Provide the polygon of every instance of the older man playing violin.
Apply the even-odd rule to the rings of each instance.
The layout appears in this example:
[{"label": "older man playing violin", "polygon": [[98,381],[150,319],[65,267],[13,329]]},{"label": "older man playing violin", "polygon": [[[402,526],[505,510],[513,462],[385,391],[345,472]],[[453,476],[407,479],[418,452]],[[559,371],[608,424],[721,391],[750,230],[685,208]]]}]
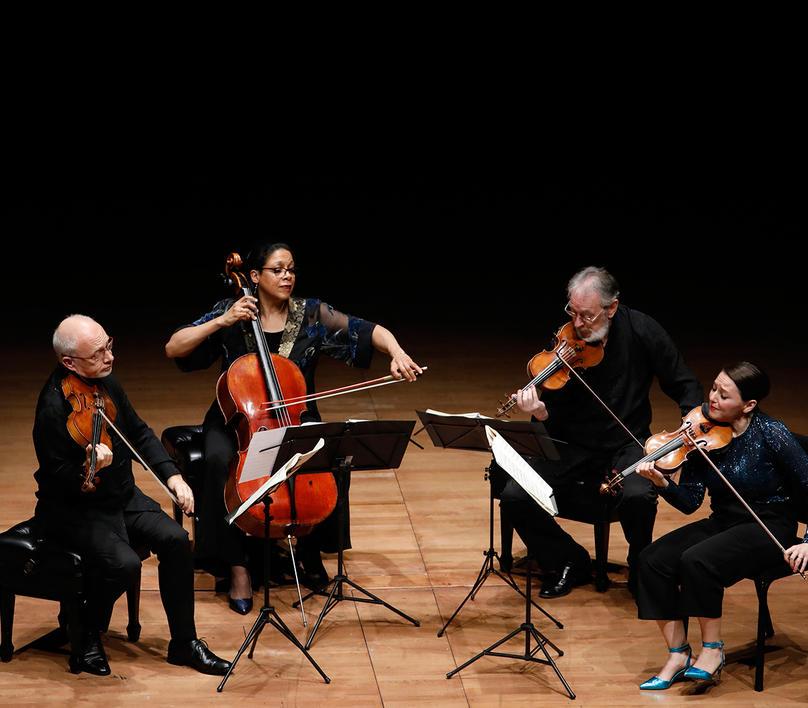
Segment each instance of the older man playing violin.
[{"label": "older man playing violin", "polygon": [[[111,374],[113,365],[112,340],[101,325],[85,315],[72,315],[61,322],[53,335],[53,346],[59,363],[40,393],[36,410],[33,438],[40,469],[34,474],[38,484],[36,516],[48,536],[60,539],[80,554],[86,567],[86,606],[82,614],[84,636],[82,648],[74,647],[69,662],[71,671],[107,675],[111,673],[98,630],[106,626],[116,598],[131,584],[139,569],[141,561],[131,545],[146,546],[158,556],[160,592],[172,636],[168,648],[168,663],[186,665],[204,673],[224,675],[230,664],[216,656],[195,636],[193,570],[188,534],[135,486],[129,450],[115,432],[109,434],[112,448],[103,443],[79,446],[66,426],[72,415],[79,415],[66,399],[62,384],[66,380],[95,389],[113,405],[116,411],[115,425],[174,494],[185,512],[193,512],[193,495],[152,430],[140,419],[117,380]],[[96,476],[92,485],[85,484],[85,463],[94,451]]]},{"label": "older man playing violin", "polygon": [[[655,376],[664,392],[677,403],[683,416],[702,401],[702,389],[666,331],[649,316],[619,304],[619,287],[614,277],[602,268],[586,267],[574,275],[568,283],[568,302],[565,310],[579,339],[591,344],[603,344],[604,360],[579,374],[602,401],[598,401],[575,375],[560,389],[543,391],[540,397],[533,385],[513,394],[519,408],[544,423],[550,435],[568,444],[559,445],[560,461],[528,460],[554,490],[561,516],[571,499],[585,494],[595,498],[606,473],[623,469],[643,456],[641,442],[650,435],[651,411],[649,391]],[[591,564],[589,553],[534,503],[509,477],[500,491],[502,515],[511,521],[532,556],[547,574],[539,595],[546,599],[568,594],[574,586],[589,580]],[[649,481],[635,475],[626,479],[618,505],[620,521],[629,544],[629,589],[635,590],[635,562],[641,550],[651,543],[657,503],[655,491]]]}]

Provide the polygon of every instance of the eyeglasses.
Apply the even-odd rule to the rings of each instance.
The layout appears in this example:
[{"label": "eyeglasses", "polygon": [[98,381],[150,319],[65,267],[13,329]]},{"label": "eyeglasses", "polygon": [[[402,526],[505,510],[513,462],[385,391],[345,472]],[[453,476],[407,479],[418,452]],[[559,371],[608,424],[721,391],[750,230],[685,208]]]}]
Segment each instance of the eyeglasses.
[{"label": "eyeglasses", "polygon": [[106,344],[91,355],[82,357],[82,356],[69,355],[70,358],[75,359],[87,360],[94,363],[101,361],[106,353],[112,351],[113,347],[113,338],[110,336]]},{"label": "eyeglasses", "polygon": [[296,275],[296,269],[294,266],[289,268],[277,267],[265,267],[261,269],[262,271],[267,270],[271,271],[276,277],[281,277],[287,273],[293,277]]},{"label": "eyeglasses", "polygon": [[591,325],[596,321],[605,310],[603,307],[600,312],[593,316],[583,315],[573,310],[570,305],[570,302],[568,301],[564,308],[565,313],[573,319],[576,317],[580,317],[584,322]]}]

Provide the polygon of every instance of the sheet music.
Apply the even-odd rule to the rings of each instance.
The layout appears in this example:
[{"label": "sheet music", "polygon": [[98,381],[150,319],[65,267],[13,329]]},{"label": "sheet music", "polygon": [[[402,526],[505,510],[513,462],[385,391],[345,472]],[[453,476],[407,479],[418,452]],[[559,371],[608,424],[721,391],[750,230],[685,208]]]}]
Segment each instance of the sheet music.
[{"label": "sheet music", "polygon": [[[315,454],[324,447],[324,439],[320,438],[313,449],[305,453],[296,453],[260,487],[244,502],[235,510],[225,517],[228,524],[232,524],[245,510],[251,506],[265,494],[282,483]],[[277,447],[275,451],[277,455]]]},{"label": "sheet music", "polygon": [[445,417],[462,417],[474,419],[493,419],[489,416],[482,415],[478,412],[466,413],[447,413],[431,409],[426,409],[426,413],[428,414]]},{"label": "sheet music", "polygon": [[485,425],[486,434],[497,464],[502,468],[524,489],[539,506],[552,516],[556,516],[558,512],[552,489],[511,446],[496,430],[487,425]]},{"label": "sheet music", "polygon": [[242,470],[241,481],[245,482],[264,477],[270,474],[276,460],[280,445],[284,437],[286,427],[278,428],[255,432],[251,438],[244,466]]}]

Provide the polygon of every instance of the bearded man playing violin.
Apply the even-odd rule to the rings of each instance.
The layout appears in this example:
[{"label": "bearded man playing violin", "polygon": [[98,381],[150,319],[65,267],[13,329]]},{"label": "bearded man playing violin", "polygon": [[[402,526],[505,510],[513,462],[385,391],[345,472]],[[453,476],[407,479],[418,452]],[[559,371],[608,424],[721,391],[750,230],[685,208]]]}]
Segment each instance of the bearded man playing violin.
[{"label": "bearded man playing violin", "polygon": [[[160,593],[171,633],[167,661],[172,664],[187,665],[203,673],[224,675],[230,664],[216,656],[197,638],[194,621],[193,568],[188,534],[135,485],[131,464],[132,454],[115,432],[109,433],[110,444],[79,445],[67,425],[88,411],[78,411],[67,399],[65,383],[97,392],[107,401],[107,411],[115,410],[114,424],[176,497],[185,513],[193,512],[194,497],[159,440],[134,410],[119,382],[111,375],[113,366],[112,341],[100,324],[83,315],[72,315],[61,322],[53,336],[53,346],[59,363],[40,393],[36,410],[33,436],[39,467],[34,477],[38,483],[36,517],[48,537],[57,539],[81,555],[84,567],[86,604],[82,611],[83,636],[82,647],[74,647],[69,662],[71,671],[108,675],[110,670],[99,633],[107,626],[114,602],[138,576],[141,561],[133,546],[144,546],[157,555]],[[85,466],[93,456],[97,475],[91,484],[86,484]]]},{"label": "bearded man playing violin", "polygon": [[[614,277],[603,268],[587,267],[575,274],[567,284],[568,302],[565,308],[579,340],[603,346],[603,361],[578,374],[600,398],[603,404],[573,375],[564,387],[539,393],[532,384],[512,395],[520,409],[545,424],[549,435],[567,444],[559,444],[560,461],[527,460],[553,489],[561,517],[569,504],[589,497],[596,504],[602,478],[614,470],[623,470],[644,455],[640,443],[649,436],[652,411],[648,393],[655,376],[664,392],[676,402],[683,416],[703,400],[703,390],[665,330],[652,317],[619,304],[619,287]],[[540,596],[547,599],[562,596],[591,577],[591,560],[587,551],[535,504],[517,484],[496,469],[500,484],[501,514],[509,520],[527,546],[528,553],[546,573]],[[635,567],[638,554],[651,543],[657,503],[656,493],[649,481],[633,474],[625,483],[617,503],[618,514],[628,543],[629,589],[635,590]]]}]

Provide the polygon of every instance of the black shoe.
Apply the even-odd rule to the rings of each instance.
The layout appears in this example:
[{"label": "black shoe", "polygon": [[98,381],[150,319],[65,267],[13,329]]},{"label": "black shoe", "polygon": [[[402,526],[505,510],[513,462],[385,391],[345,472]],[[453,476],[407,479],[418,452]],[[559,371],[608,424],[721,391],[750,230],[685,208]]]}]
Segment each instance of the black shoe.
[{"label": "black shoe", "polygon": [[542,575],[542,569],[534,558],[529,555],[514,559],[510,573],[514,575],[526,576],[530,572],[535,576]]},{"label": "black shoe", "polygon": [[98,632],[88,632],[84,639],[82,653],[77,656],[72,654],[69,658],[69,668],[72,673],[77,674],[84,672],[100,676],[110,675],[111,671]]},{"label": "black shoe", "polygon": [[173,639],[169,643],[167,660],[170,664],[189,666],[201,673],[213,675],[225,675],[230,667],[230,662],[216,656],[207,646],[203,640],[195,639],[188,642],[176,643]]},{"label": "black shoe", "polygon": [[561,597],[570,593],[574,587],[587,583],[591,580],[591,564],[587,565],[570,562],[564,565],[560,573],[547,579],[543,584],[539,594],[540,597],[547,599]]},{"label": "black shoe", "polygon": [[300,554],[301,565],[302,567],[299,575],[300,583],[310,589],[315,591],[323,589],[330,582],[330,578],[322,560],[319,550],[315,550],[310,552],[306,548],[306,552]]},{"label": "black shoe", "polygon": [[317,571],[313,573],[304,568],[301,568],[299,574],[299,580],[302,585],[311,590],[316,591],[321,591],[328,585],[331,579],[323,566],[321,571]]},{"label": "black shoe", "polygon": [[253,608],[253,599],[251,598],[241,599],[229,598],[229,608],[233,611],[241,615],[249,614]]}]

